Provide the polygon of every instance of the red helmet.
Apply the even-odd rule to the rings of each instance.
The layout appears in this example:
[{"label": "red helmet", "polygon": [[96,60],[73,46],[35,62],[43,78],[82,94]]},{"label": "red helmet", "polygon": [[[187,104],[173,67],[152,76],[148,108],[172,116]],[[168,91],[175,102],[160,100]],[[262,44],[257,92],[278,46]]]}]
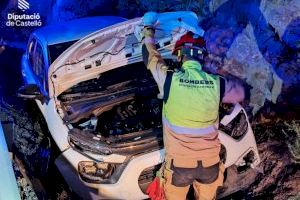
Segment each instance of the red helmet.
[{"label": "red helmet", "polygon": [[190,31],[185,34],[178,40],[176,41],[174,49],[172,53],[174,55],[179,56],[185,54],[187,54],[191,56],[194,56],[202,54],[206,54],[206,44],[204,38],[200,36],[193,33],[193,32]]}]

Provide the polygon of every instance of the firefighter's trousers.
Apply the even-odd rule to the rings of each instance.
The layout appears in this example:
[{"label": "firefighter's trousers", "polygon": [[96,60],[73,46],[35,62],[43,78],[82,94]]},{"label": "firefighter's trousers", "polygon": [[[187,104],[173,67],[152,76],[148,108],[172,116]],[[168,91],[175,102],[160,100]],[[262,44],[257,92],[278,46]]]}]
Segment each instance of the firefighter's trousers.
[{"label": "firefighter's trousers", "polygon": [[202,200],[211,200],[216,199],[216,194],[217,188],[223,184],[223,179],[224,167],[223,163],[216,163],[215,165],[205,168],[201,166],[201,161],[198,162],[198,168],[180,168],[173,165],[174,158],[166,156],[165,161],[163,165],[163,176],[165,180],[164,185],[165,195],[167,200],[185,200],[187,194],[189,190],[190,185],[193,185],[195,193],[195,199]]}]

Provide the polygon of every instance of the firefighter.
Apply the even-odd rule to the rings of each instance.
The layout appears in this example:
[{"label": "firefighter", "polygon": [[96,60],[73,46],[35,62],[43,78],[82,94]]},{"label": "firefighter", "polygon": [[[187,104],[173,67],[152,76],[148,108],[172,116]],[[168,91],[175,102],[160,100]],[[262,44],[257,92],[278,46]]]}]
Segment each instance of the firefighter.
[{"label": "firefighter", "polygon": [[157,22],[157,13],[153,12],[149,12],[144,15],[143,19],[144,27],[143,32],[144,38],[143,53],[144,61],[151,72],[158,86],[160,92],[159,96],[163,99],[163,130],[164,136],[165,158],[162,169],[164,196],[154,197],[157,192],[150,192],[149,196],[153,199],[184,200],[188,192],[190,185],[193,185],[196,199],[206,200],[215,199],[217,188],[223,184],[223,177],[224,167],[219,157],[220,147],[220,142],[218,138],[218,125],[219,121],[218,116],[220,101],[227,103],[238,103],[244,99],[244,89],[242,85],[232,80],[227,80],[217,75],[210,74],[202,70],[204,57],[207,55],[204,38],[190,32],[185,33],[176,43],[173,54],[177,56],[177,61],[183,64],[179,72],[171,72],[156,48],[154,39],[155,25]]}]

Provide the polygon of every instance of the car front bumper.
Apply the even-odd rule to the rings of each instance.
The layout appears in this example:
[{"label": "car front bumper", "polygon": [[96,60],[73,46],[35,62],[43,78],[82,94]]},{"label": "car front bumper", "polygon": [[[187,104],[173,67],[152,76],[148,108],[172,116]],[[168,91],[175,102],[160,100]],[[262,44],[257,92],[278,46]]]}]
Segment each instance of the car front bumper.
[{"label": "car front bumper", "polygon": [[123,171],[117,182],[113,184],[101,184],[89,183],[82,181],[78,174],[77,168],[79,161],[92,161],[80,153],[69,147],[69,149],[65,151],[56,159],[55,163],[67,183],[76,194],[82,198],[87,199],[146,199],[149,197],[143,193],[139,185],[139,178],[143,171],[148,168],[158,165],[163,162],[164,156],[164,150],[158,150],[145,154],[136,156],[131,159],[126,166]]}]

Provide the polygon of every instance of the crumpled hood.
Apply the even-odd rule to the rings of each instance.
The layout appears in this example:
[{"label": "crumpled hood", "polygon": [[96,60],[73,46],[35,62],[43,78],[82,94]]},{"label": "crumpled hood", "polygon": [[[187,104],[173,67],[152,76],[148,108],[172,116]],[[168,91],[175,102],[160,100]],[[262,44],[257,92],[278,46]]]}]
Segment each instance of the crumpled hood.
[{"label": "crumpled hood", "polygon": [[[142,61],[141,46],[141,31],[143,27],[142,22],[142,18],[136,18],[103,29],[89,35],[77,42],[64,52],[49,68],[49,93],[50,97],[56,97],[69,88],[83,81],[96,78],[102,73],[109,70],[130,64]],[[193,12],[185,11],[181,11],[179,12],[162,13],[158,15],[158,19],[159,23],[156,27],[155,38],[159,46],[159,50],[164,57],[171,58],[171,52],[177,39],[188,30],[193,31],[203,36],[203,30],[198,27],[198,18]]]}]

